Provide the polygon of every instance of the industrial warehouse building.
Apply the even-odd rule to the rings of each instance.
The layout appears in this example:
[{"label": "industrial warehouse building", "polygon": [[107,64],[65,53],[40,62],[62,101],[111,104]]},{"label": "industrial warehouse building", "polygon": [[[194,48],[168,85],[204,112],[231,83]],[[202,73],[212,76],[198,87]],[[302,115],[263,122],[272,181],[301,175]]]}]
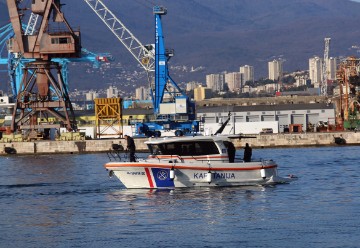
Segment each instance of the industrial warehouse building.
[{"label": "industrial warehouse building", "polygon": [[[214,106],[198,107],[196,111],[197,119],[202,121],[201,126],[201,131],[213,134],[228,118],[229,111],[231,113],[230,120],[223,133],[225,134],[236,133],[259,133],[265,128],[271,128],[274,133],[279,133],[288,132],[291,125],[301,125],[301,131],[314,131],[314,127],[320,122],[327,122],[334,125],[335,119],[335,109],[334,104],[318,103],[305,103],[301,104],[286,104],[264,105],[255,105],[237,106],[233,105],[221,106]],[[131,125],[137,122],[148,121],[154,119],[153,110],[148,108],[129,108],[122,111],[122,125],[114,128],[116,129],[123,128],[123,134],[132,134]],[[95,115],[94,110],[89,110],[85,111],[75,111],[76,118],[80,129],[87,127],[93,127],[91,132],[95,132]],[[1,117],[0,124],[5,120]],[[95,137],[95,133],[88,136]],[[114,129],[109,129],[109,131],[113,131],[116,133]]]},{"label": "industrial warehouse building", "polygon": [[[314,131],[315,126],[320,122],[326,122],[334,124],[335,120],[335,109],[334,104],[318,103],[305,103],[303,104],[283,104],[271,105],[223,106],[216,106],[198,107],[196,111],[197,119],[202,121],[201,127],[201,131],[206,132],[207,130],[210,134],[214,134],[219,127],[228,119],[229,112],[231,113],[230,120],[227,126],[224,130],[223,134],[236,133],[259,133],[265,128],[272,128],[274,133],[292,132],[289,128],[293,125],[301,125],[300,131]],[[122,122],[124,134],[131,134],[131,130],[130,126],[136,122],[148,121],[154,119],[153,110],[146,108],[129,108],[122,111]],[[81,126],[95,125],[95,116],[93,111],[76,111],[77,119]]]},{"label": "industrial warehouse building", "polygon": [[[203,121],[204,125],[204,128],[210,128],[214,131],[218,127],[225,121],[227,120],[229,111],[231,115],[229,123],[229,127],[233,133],[257,133],[257,131],[238,130],[237,126],[247,126],[251,129],[253,129],[257,126],[264,128],[274,128],[274,123],[278,126],[274,129],[274,133],[288,132],[291,125],[300,125],[302,131],[314,131],[314,127],[320,122],[327,122],[335,124],[335,108],[333,104],[319,103],[310,103],[308,104],[290,104],[268,105],[235,106],[227,106],[205,107],[197,109],[197,115],[198,119]],[[262,122],[265,125],[261,125]]]}]

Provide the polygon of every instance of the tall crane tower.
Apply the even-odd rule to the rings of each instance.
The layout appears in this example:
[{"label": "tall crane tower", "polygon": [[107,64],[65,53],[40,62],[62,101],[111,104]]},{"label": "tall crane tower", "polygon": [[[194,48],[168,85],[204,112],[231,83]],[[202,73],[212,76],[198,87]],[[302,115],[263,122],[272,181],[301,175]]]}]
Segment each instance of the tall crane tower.
[{"label": "tall crane tower", "polygon": [[141,123],[136,124],[135,135],[160,136],[160,130],[174,130],[176,135],[189,134],[193,134],[199,130],[199,122],[195,120],[195,103],[191,101],[170,76],[169,71],[168,62],[174,54],[174,49],[165,49],[165,44],[162,25],[162,16],[167,15],[167,10],[161,6],[154,6],[153,11],[155,19],[155,45],[143,45],[130,31],[104,4],[101,0],[84,0],[127,49],[143,67],[148,72],[155,72],[153,84],[150,80],[151,90],[151,95],[154,109],[154,113],[157,118],[156,121]]},{"label": "tall crane tower", "polygon": [[[8,40],[14,36],[13,29],[11,23],[10,23],[0,28],[0,65],[7,65],[9,70],[4,70],[5,73],[6,71],[9,75],[10,84],[12,92],[13,99],[16,99],[21,83],[23,76],[23,69],[27,63],[36,61],[33,59],[25,59],[22,57],[18,57],[18,54],[11,53],[7,51],[5,56],[5,49],[7,40]],[[58,63],[60,63],[62,70],[62,76],[66,87],[68,87],[68,64],[76,62],[87,62],[92,64],[93,68],[99,68],[101,63],[106,63],[114,60],[110,53],[94,53],[82,47],[81,52],[81,58],[52,58],[51,61]],[[37,20],[39,16],[31,12],[31,16],[29,20],[28,25],[23,25],[23,29],[26,35],[33,34],[35,25]],[[50,91],[53,91],[52,87]]]},{"label": "tall crane tower", "polygon": [[327,84],[328,78],[328,74],[329,70],[328,65],[329,56],[330,42],[331,38],[325,38],[324,41],[325,42],[324,55],[322,66],[322,76],[321,91],[321,95],[323,96],[327,96],[328,94]]},{"label": "tall crane tower", "polygon": [[[25,130],[36,131],[40,129],[56,128],[65,127],[69,130],[76,130],[75,118],[68,93],[61,72],[62,65],[58,62],[51,61],[52,58],[79,58],[81,52],[80,31],[75,31],[72,29],[61,11],[61,4],[60,0],[32,0],[30,9],[24,5],[23,1],[15,0],[7,0],[7,4],[10,18],[15,36],[8,41],[8,46],[9,52],[16,54],[16,56],[26,59],[34,60],[25,65],[12,117],[12,131],[21,130]],[[22,17],[28,9],[35,15],[33,17],[41,19],[38,29],[34,33],[34,30],[23,31],[22,26]],[[45,123],[39,123],[38,118],[48,118],[49,116],[54,117],[59,121],[53,124]]]}]

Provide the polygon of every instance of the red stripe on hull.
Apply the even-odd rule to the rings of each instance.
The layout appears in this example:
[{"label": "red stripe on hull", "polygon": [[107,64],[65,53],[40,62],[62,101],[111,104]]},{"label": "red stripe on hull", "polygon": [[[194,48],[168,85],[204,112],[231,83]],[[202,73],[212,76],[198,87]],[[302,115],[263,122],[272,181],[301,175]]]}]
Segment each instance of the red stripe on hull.
[{"label": "red stripe on hull", "polygon": [[149,169],[150,168],[145,168],[145,170],[149,183],[150,188],[154,188],[154,187],[151,176]]}]

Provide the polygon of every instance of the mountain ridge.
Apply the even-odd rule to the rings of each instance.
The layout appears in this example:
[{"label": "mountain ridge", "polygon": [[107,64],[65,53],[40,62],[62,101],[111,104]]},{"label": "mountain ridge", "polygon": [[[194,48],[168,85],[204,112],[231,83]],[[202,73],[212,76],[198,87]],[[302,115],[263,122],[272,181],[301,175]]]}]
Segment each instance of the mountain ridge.
[{"label": "mountain ridge", "polygon": [[[207,68],[200,74],[181,75],[181,80],[198,80],[205,83],[205,74],[218,73],[225,71],[238,71],[240,66],[247,64],[255,66],[255,78],[267,77],[267,62],[275,58],[284,58],[284,71],[304,70],[308,69],[308,59],[315,55],[322,57],[324,49],[324,37],[331,37],[330,56],[344,56],[353,55],[356,51],[350,49],[352,45],[357,45],[360,37],[360,29],[356,26],[360,21],[360,4],[347,0],[229,0],[225,2],[214,0],[193,0],[175,1],[157,0],[156,4],[165,6],[168,10],[168,14],[162,17],[166,46],[175,49],[175,56],[169,63],[175,66],[184,65],[197,67],[202,66]],[[124,68],[131,70],[139,70],[136,62],[122,45],[88,6],[84,1],[76,1],[64,0],[63,11],[70,24],[75,27],[80,25],[82,32],[83,47],[95,52],[111,52]],[[103,0],[110,10],[124,23],[143,44],[153,43],[154,37],[154,19],[149,1],[140,1],[123,0],[120,4],[116,1]],[[9,19],[4,12],[6,1],[0,0],[0,25],[5,24]],[[99,88],[98,82],[91,82],[91,76],[86,87]],[[71,68],[71,72],[77,77],[82,73]]]}]

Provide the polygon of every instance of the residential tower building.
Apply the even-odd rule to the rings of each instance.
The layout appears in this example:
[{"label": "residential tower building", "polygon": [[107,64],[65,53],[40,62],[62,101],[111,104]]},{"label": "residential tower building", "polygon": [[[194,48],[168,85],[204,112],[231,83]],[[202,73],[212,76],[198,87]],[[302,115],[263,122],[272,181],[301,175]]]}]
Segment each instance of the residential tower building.
[{"label": "residential tower building", "polygon": [[224,80],[225,82],[224,74],[209,74],[211,75],[206,75],[206,83],[207,87],[211,89],[211,90],[215,92],[219,92],[223,91],[224,87]]},{"label": "residential tower building", "polygon": [[240,67],[240,73],[244,74],[243,75],[242,80],[243,78],[242,85],[248,81],[254,82],[254,67],[249,65],[245,65]]},{"label": "residential tower building", "polygon": [[230,91],[234,92],[238,92],[241,90],[242,86],[242,82],[243,74],[239,72],[234,72],[230,73],[226,73],[225,76],[225,83],[227,83],[229,90]]},{"label": "residential tower building", "polygon": [[272,80],[276,81],[281,79],[283,75],[283,61],[281,60],[275,60],[268,62],[268,77],[271,81]]},{"label": "residential tower building", "polygon": [[322,65],[323,59],[322,59],[319,57],[315,56],[315,57],[309,59],[309,75],[311,82],[311,84],[313,84],[315,88],[319,88],[322,81]]}]

